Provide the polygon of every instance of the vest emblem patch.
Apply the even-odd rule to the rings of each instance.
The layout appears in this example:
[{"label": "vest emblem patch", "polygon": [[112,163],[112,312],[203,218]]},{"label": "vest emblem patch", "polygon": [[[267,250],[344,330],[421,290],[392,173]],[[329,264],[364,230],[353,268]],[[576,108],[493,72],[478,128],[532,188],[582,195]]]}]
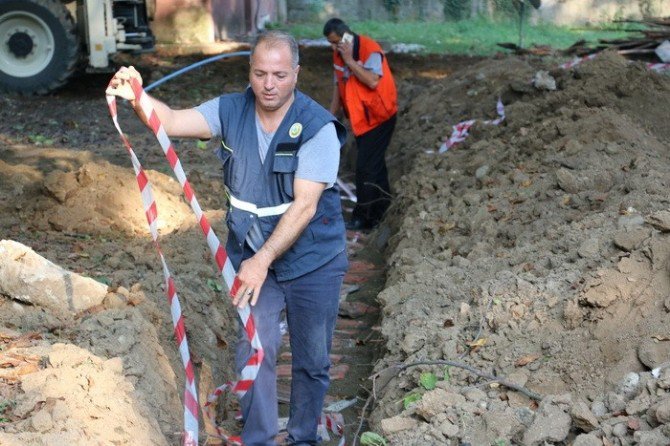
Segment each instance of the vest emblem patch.
[{"label": "vest emblem patch", "polygon": [[289,136],[292,138],[296,138],[301,134],[303,127],[301,123],[296,122],[290,127],[289,132]]}]

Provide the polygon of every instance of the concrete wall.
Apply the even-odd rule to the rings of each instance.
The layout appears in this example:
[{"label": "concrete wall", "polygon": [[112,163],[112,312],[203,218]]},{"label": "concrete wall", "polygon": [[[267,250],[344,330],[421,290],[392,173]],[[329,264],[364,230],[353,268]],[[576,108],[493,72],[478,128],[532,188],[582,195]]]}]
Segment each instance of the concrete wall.
[{"label": "concrete wall", "polygon": [[222,40],[243,38],[254,34],[257,28],[261,28],[268,23],[286,20],[286,0],[157,0],[155,18],[151,25],[159,43],[209,43]]},{"label": "concrete wall", "polygon": [[[384,6],[384,0],[287,0],[288,10],[288,20],[293,23],[300,22],[320,22],[332,17],[339,17],[346,21],[365,20],[392,20],[392,15]],[[396,16],[398,20],[443,20],[443,5],[441,0],[404,0],[398,8]]]},{"label": "concrete wall", "polygon": [[[580,25],[608,21],[618,18],[640,18],[644,16],[670,16],[670,0],[543,0],[541,8],[537,11],[533,10],[532,15],[534,20],[566,25]],[[339,17],[346,21],[378,19],[379,20],[389,20],[393,17],[384,6],[383,0],[287,0],[288,8],[288,21],[293,22],[320,22],[332,17]],[[398,20],[443,20],[443,2],[439,0],[405,0],[399,5],[396,16]],[[470,13],[485,15],[492,10],[490,0],[471,0]]]},{"label": "concrete wall", "polygon": [[157,0],[155,15],[151,27],[159,43],[195,43],[212,42],[214,38],[214,28],[211,16],[211,5],[210,0]]},{"label": "concrete wall", "polygon": [[541,8],[533,16],[538,20],[564,25],[596,23],[624,18],[640,18],[644,16],[652,16],[661,17],[670,16],[670,0],[543,0]]}]

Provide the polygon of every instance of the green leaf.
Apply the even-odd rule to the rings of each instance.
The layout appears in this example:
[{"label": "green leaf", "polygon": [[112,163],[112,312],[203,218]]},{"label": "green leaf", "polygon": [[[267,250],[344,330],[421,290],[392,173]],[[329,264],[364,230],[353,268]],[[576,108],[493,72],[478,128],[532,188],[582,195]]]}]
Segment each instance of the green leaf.
[{"label": "green leaf", "polygon": [[207,282],[208,287],[214,291],[217,292],[219,292],[223,289],[219,281],[212,279],[208,279]]},{"label": "green leaf", "polygon": [[407,409],[412,405],[417,402],[421,400],[422,396],[420,393],[413,393],[406,395],[403,399],[403,405],[404,409]]},{"label": "green leaf", "polygon": [[360,444],[363,446],[386,446],[387,442],[383,437],[373,432],[367,431],[362,434],[360,438]]},{"label": "green leaf", "polygon": [[434,373],[430,372],[423,372],[425,373],[421,373],[419,381],[420,381],[421,386],[427,390],[431,390],[435,389],[437,381],[438,381],[437,377]]},{"label": "green leaf", "polygon": [[206,150],[207,148],[207,143],[206,141],[198,140],[196,143],[197,148],[201,150]]}]

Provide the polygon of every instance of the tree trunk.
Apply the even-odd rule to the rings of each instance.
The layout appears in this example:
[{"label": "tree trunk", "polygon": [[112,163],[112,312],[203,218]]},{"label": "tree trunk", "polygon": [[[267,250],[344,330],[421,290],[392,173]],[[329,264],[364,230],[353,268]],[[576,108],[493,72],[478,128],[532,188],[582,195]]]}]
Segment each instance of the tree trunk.
[{"label": "tree trunk", "polygon": [[471,18],[475,18],[480,16],[484,16],[490,18],[493,16],[493,12],[494,6],[492,0],[471,0],[470,15]]},{"label": "tree trunk", "polygon": [[494,16],[495,10],[495,6],[493,1],[491,0],[484,0],[485,5],[485,9],[487,18],[492,19]]},{"label": "tree trunk", "polygon": [[476,18],[479,14],[479,4],[481,0],[471,0],[470,17],[472,18]]}]

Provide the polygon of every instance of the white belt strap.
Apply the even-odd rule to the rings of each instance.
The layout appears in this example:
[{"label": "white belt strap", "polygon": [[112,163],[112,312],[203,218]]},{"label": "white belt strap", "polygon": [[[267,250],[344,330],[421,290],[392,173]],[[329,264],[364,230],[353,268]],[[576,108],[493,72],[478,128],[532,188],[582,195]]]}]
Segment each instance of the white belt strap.
[{"label": "white belt strap", "polygon": [[333,66],[335,70],[344,72],[345,69],[344,66],[336,65],[338,64],[333,64]]},{"label": "white belt strap", "polygon": [[230,194],[230,205],[238,209],[252,213],[260,217],[265,217],[269,216],[280,215],[284,213],[290,206],[293,202],[284,203],[280,205],[269,207],[258,208],[255,204],[243,201],[238,199]]}]

